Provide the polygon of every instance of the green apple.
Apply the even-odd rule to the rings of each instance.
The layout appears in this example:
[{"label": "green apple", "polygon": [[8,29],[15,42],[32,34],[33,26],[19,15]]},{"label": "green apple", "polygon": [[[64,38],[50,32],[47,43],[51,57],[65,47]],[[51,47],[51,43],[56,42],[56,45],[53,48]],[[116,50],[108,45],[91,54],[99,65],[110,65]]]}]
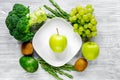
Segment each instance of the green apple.
[{"label": "green apple", "polygon": [[67,45],[67,40],[66,36],[62,35],[61,36],[58,32],[58,28],[57,30],[57,34],[55,34],[51,35],[50,39],[49,40],[49,44],[52,50],[57,53],[60,53],[64,51]]},{"label": "green apple", "polygon": [[82,53],[84,57],[88,60],[93,60],[97,58],[99,54],[99,47],[97,43],[93,42],[87,42],[83,44],[82,49]]}]

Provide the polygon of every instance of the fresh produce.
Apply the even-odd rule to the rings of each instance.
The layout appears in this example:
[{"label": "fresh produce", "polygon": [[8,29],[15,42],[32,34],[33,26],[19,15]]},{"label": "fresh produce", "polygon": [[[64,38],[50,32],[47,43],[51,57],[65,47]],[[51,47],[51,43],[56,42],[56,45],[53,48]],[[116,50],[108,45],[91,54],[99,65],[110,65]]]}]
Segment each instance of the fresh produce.
[{"label": "fresh produce", "polygon": [[51,13],[47,14],[47,16],[48,18],[59,17],[66,19],[68,22],[69,18],[69,14],[62,9],[60,7],[54,0],[49,0],[49,2],[56,8],[54,9],[53,9],[49,7],[46,5],[44,5],[45,8],[53,14],[49,14]]},{"label": "fresh produce", "polygon": [[86,5],[86,7],[78,6],[74,8],[71,10],[69,20],[72,24],[74,28],[74,32],[76,32],[82,37],[83,41],[87,41],[91,38],[96,36],[97,35],[97,31],[96,27],[97,23],[95,16],[93,14],[94,9],[93,8],[91,4],[87,4],[89,5]]},{"label": "fresh produce", "polygon": [[88,65],[88,63],[86,59],[84,58],[80,58],[75,62],[74,66],[76,70],[81,72],[85,70]]},{"label": "fresh produce", "polygon": [[[82,49],[82,53],[84,57],[85,58],[80,58],[76,61],[74,65],[68,64],[66,64],[60,67],[56,67],[52,66],[47,63],[41,58],[36,59],[33,57],[27,55],[32,55],[33,51],[33,47],[31,41],[33,37],[36,32],[45,21],[48,18],[60,17],[63,18],[68,21],[72,23],[70,24],[73,25],[74,32],[77,32],[82,38],[84,42],[89,40],[97,35],[97,31],[96,24],[97,26],[97,21],[93,13],[94,10],[91,4],[86,5],[86,7],[78,6],[72,9],[70,13],[71,14],[69,14],[62,9],[60,7],[54,0],[49,0],[49,2],[56,8],[54,9],[50,8],[49,6],[45,5],[44,6],[47,10],[51,12],[51,13],[46,14],[44,10],[41,8],[39,8],[32,13],[30,13],[30,11],[29,7],[27,7],[21,4],[16,4],[14,5],[12,10],[9,12],[7,17],[6,18],[5,22],[10,34],[17,40],[23,42],[22,46],[21,47],[21,51],[24,56],[22,56],[19,60],[19,62],[23,69],[28,72],[32,73],[36,71],[37,71],[38,67],[39,67],[38,64],[39,63],[43,69],[58,80],[64,80],[58,75],[64,75],[71,79],[73,79],[73,76],[70,74],[66,72],[69,71],[77,71],[81,72],[85,70],[87,68],[88,64],[87,60],[93,60],[97,58],[98,57],[100,48],[99,47],[96,42],[87,42],[83,44]],[[67,46],[67,40],[66,36],[62,35],[60,35],[57,29],[57,34],[52,34],[54,35],[50,36],[49,44],[52,50],[55,52],[59,53],[64,51]]]},{"label": "fresh produce", "polygon": [[56,2],[53,1],[55,0],[49,0],[51,4],[56,8],[54,9],[53,9],[46,5],[44,5],[45,8],[53,14],[48,13],[47,16],[49,18],[59,17],[63,18],[68,21],[71,22],[71,25],[72,23],[74,30],[72,31],[76,32],[82,37],[83,41],[86,41],[84,42],[88,41],[93,37],[97,36],[97,30],[96,25],[97,27],[97,21],[93,13],[94,10],[91,4],[86,5],[86,7],[78,6],[72,9],[70,13],[71,14],[69,14],[62,9],[60,7]]},{"label": "fresh produce", "polygon": [[67,45],[67,40],[66,36],[62,35],[59,34],[58,29],[57,30],[57,34],[53,34],[50,38],[49,40],[49,44],[52,50],[55,52],[59,53],[64,51]]},{"label": "fresh produce", "polygon": [[100,51],[98,44],[94,42],[87,42],[83,44],[82,49],[82,53],[84,57],[88,60],[93,60],[97,58],[99,54],[99,49]]},{"label": "fresh produce", "polygon": [[36,71],[37,71],[38,67],[38,61],[32,57],[28,56],[22,56],[19,61],[20,64],[23,68],[25,70],[28,72],[32,73]]},{"label": "fresh produce", "polygon": [[29,7],[27,7],[21,4],[15,4],[13,7],[12,11],[9,12],[7,17],[5,21],[6,24],[8,29],[9,29],[10,34],[13,36],[14,36],[14,38],[20,41],[24,42],[28,41],[32,39],[34,35],[34,32],[33,32],[29,29],[36,24],[40,24],[46,20],[47,18],[45,11],[41,8],[38,9],[32,13],[30,13]]},{"label": "fresh produce", "polygon": [[66,72],[63,71],[75,71],[74,66],[69,64],[66,64],[60,67],[55,67],[50,65],[43,60],[44,59],[39,58],[38,61],[41,65],[41,67],[51,75],[57,79],[58,80],[64,80],[62,78],[58,76],[58,74],[67,76],[69,78],[73,79],[73,76]]},{"label": "fresh produce", "polygon": [[21,51],[23,55],[32,55],[33,53],[33,47],[31,42],[24,42],[21,47]]}]

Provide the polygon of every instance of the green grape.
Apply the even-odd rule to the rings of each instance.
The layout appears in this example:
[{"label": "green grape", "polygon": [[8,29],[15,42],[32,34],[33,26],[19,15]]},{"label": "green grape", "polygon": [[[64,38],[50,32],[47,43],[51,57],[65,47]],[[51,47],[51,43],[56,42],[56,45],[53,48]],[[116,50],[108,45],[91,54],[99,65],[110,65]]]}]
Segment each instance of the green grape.
[{"label": "green grape", "polygon": [[77,19],[77,17],[75,16],[73,16],[68,19],[72,22],[75,22]]},{"label": "green grape", "polygon": [[87,38],[91,38],[92,36],[93,35],[89,34],[88,33]]},{"label": "green grape", "polygon": [[84,13],[87,14],[88,13],[88,9],[86,8],[84,8]]},{"label": "green grape", "polygon": [[82,31],[78,31],[78,34],[82,35],[83,32]]},{"label": "green grape", "polygon": [[83,15],[83,18],[86,22],[88,20],[88,16],[87,15]]},{"label": "green grape", "polygon": [[91,33],[93,37],[97,36],[97,32],[91,32]]},{"label": "green grape", "polygon": [[90,21],[88,18],[85,22],[89,23]]},{"label": "green grape", "polygon": [[93,15],[92,14],[91,19],[95,19],[95,16]]},{"label": "green grape", "polygon": [[88,36],[84,33],[82,33],[82,37],[84,38]]},{"label": "green grape", "polygon": [[73,18],[71,17],[69,17],[70,22],[74,22]]},{"label": "green grape", "polygon": [[76,8],[74,8],[70,11],[73,12],[75,15],[77,12]]},{"label": "green grape", "polygon": [[96,19],[94,18],[93,18],[89,21],[94,25],[98,24],[97,23]]},{"label": "green grape", "polygon": [[89,13],[93,13],[94,9],[90,8],[87,9]]},{"label": "green grape", "polygon": [[86,32],[85,33],[88,35],[90,34],[90,30],[88,29],[84,31]]},{"label": "green grape", "polygon": [[76,14],[77,19],[81,20],[82,18],[83,17],[79,14]]},{"label": "green grape", "polygon": [[81,24],[84,25],[85,22],[82,18],[81,20]]},{"label": "green grape", "polygon": [[77,6],[76,9],[78,12],[84,8],[81,6]]},{"label": "green grape", "polygon": [[91,13],[88,13],[86,14],[89,19],[89,20],[93,17]]},{"label": "green grape", "polygon": [[80,15],[78,14],[76,14],[76,16],[78,19]]},{"label": "green grape", "polygon": [[74,32],[78,32],[78,29],[74,29],[73,28]]},{"label": "green grape", "polygon": [[81,18],[83,17],[78,14],[76,14],[76,18],[79,20],[83,19]]},{"label": "green grape", "polygon": [[93,26],[91,29],[91,31],[97,31],[96,26]]},{"label": "green grape", "polygon": [[74,24],[73,27],[74,25],[74,29],[78,29],[79,28],[78,24]]},{"label": "green grape", "polygon": [[81,24],[81,20],[79,18],[77,21],[78,24]]},{"label": "green grape", "polygon": [[77,19],[77,17],[75,16],[73,16],[73,20],[76,21]]},{"label": "green grape", "polygon": [[76,14],[72,11],[71,10],[70,15],[71,17],[75,15]]},{"label": "green grape", "polygon": [[93,26],[90,22],[88,25],[89,30],[90,28],[91,30]]},{"label": "green grape", "polygon": [[94,9],[93,8],[91,4],[90,4],[86,5],[86,7],[78,6],[77,6],[71,10],[70,17],[69,19],[72,24],[73,24],[73,28],[74,32],[76,32],[83,38],[88,38],[89,39],[96,36],[97,34],[97,27],[96,29],[97,22],[95,16],[93,14]]},{"label": "green grape", "polygon": [[78,16],[79,14],[78,19],[81,20],[82,18],[82,17],[79,13]]},{"label": "green grape", "polygon": [[86,7],[87,8],[92,8],[92,5],[91,4],[87,4]]},{"label": "green grape", "polygon": [[79,31],[84,31],[84,29],[81,25],[79,28]]},{"label": "green grape", "polygon": [[88,27],[88,25],[86,23],[84,26],[84,29],[87,29]]},{"label": "green grape", "polygon": [[79,13],[80,15],[84,15],[85,11],[84,13],[84,9],[80,10]]}]

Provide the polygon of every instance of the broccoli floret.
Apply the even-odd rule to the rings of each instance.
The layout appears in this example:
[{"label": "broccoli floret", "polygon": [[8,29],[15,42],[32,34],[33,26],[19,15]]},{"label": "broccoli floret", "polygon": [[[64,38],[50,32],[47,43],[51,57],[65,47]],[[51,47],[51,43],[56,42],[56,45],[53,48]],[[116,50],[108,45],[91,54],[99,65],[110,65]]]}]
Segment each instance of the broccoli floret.
[{"label": "broccoli floret", "polygon": [[16,27],[17,22],[19,21],[19,17],[15,14],[14,15],[14,11],[10,11],[9,14],[6,19],[6,24],[9,30],[11,31],[15,29]]},{"label": "broccoli floret", "polygon": [[20,4],[16,4],[13,6],[13,10],[9,12],[8,16],[7,17],[5,22],[7,27],[8,27],[9,31],[12,36],[14,36],[14,38],[20,41],[24,42],[28,41],[32,39],[34,35],[34,33],[35,32],[31,31],[31,27],[35,27],[35,24],[40,24],[44,22],[47,18],[47,17],[44,10],[41,8],[40,8],[32,13],[29,12],[29,7],[25,7],[24,5]]},{"label": "broccoli floret", "polygon": [[[32,39],[34,35],[34,33],[30,31],[29,21],[29,17],[28,19],[25,15],[25,17],[22,17],[18,22],[15,30],[13,34],[14,38],[18,40],[20,40],[24,42],[25,42]],[[19,35],[19,36],[18,37],[18,35]]]},{"label": "broccoli floret", "polygon": [[23,17],[18,21],[16,29],[18,29],[16,30],[22,33],[26,33],[30,32],[29,27],[30,27],[29,24],[29,17],[28,19],[25,15],[25,17]]},{"label": "broccoli floret", "polygon": [[35,34],[31,32],[25,33],[18,32],[16,29],[13,33],[14,38],[23,42],[26,42],[32,39],[34,35]]},{"label": "broccoli floret", "polygon": [[13,10],[18,17],[22,17],[25,16],[30,12],[29,7],[27,7],[21,4],[16,4],[13,6]]}]

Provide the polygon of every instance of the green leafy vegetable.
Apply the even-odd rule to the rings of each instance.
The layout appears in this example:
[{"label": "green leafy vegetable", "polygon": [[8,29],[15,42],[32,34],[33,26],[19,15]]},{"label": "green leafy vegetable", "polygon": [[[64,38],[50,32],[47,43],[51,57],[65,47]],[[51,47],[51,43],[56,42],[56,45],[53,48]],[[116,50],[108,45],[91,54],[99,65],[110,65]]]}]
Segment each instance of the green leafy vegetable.
[{"label": "green leafy vegetable", "polygon": [[8,28],[11,35],[15,37],[14,38],[20,41],[24,42],[28,41],[32,39],[34,35],[34,33],[35,32],[31,31],[31,26],[32,28],[36,24],[40,24],[44,22],[47,18],[47,16],[45,12],[42,8],[38,8],[37,10],[32,13],[30,13],[29,7],[27,7],[21,4],[15,4],[13,7],[12,11],[9,12],[7,17],[5,21],[7,28]]},{"label": "green leafy vegetable", "polygon": [[18,17],[22,17],[27,15],[25,14],[28,14],[30,12],[29,7],[25,7],[24,5],[20,4],[16,4],[13,6],[13,10]]}]

